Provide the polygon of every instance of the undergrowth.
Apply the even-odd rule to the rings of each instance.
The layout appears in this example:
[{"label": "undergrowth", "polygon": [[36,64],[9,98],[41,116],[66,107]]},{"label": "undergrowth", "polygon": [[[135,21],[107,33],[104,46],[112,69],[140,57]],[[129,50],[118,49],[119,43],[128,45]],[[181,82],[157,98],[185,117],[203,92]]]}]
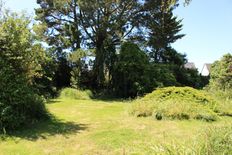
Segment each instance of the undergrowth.
[{"label": "undergrowth", "polygon": [[72,88],[64,88],[60,93],[60,98],[64,98],[75,99],[87,100],[93,98],[93,93],[89,90],[80,90]]},{"label": "undergrowth", "polygon": [[208,95],[205,92],[188,87],[167,87],[165,88],[158,89],[147,95],[143,98],[134,101],[130,109],[130,113],[138,117],[143,117],[152,116],[158,120],[167,119],[193,119],[209,121],[214,121],[219,118],[215,112],[216,106],[217,108],[217,103]]},{"label": "undergrowth", "polygon": [[170,143],[166,143],[153,146],[154,153],[156,154],[171,155],[194,154],[217,155],[228,155],[232,154],[232,126],[230,125],[225,125],[220,127],[215,127],[217,126],[210,127],[203,131],[203,133],[199,134],[197,140],[196,140],[190,145],[189,145],[185,143],[174,142]]},{"label": "undergrowth", "polygon": [[160,101],[174,100],[189,101],[198,103],[203,104],[210,104],[214,105],[215,103],[214,99],[207,94],[206,92],[189,87],[164,87],[166,88],[161,88],[156,90],[142,98],[142,100],[146,101],[148,100],[157,101],[162,102]]}]

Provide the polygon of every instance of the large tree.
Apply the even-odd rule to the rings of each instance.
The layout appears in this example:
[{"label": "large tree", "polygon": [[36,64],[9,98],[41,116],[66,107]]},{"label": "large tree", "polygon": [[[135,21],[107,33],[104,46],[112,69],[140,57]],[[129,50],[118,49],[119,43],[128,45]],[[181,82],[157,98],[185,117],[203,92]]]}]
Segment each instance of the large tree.
[{"label": "large tree", "polygon": [[148,75],[149,69],[149,61],[148,56],[135,44],[130,42],[127,42],[123,43],[122,47],[118,56],[118,60],[115,65],[114,67],[113,86],[115,92],[117,96],[126,97],[135,97],[143,94],[150,91],[149,89],[151,84],[150,81],[150,76]]},{"label": "large tree", "polygon": [[[97,84],[98,83],[100,86],[104,84],[106,72],[110,71],[110,66],[113,60],[112,60],[115,56],[115,46],[120,45],[122,40],[128,37],[139,22],[139,18],[141,11],[141,5],[135,0],[97,0],[99,1],[93,0],[83,1],[80,5],[80,18],[84,33],[84,34],[94,48],[96,48],[96,57],[94,66],[94,70]],[[110,60],[110,64],[108,60]]]},{"label": "large tree", "polygon": [[[148,40],[148,45],[151,47],[150,56],[155,62],[173,62],[177,61],[174,59],[179,59],[179,64],[182,56],[182,60],[184,56],[185,55],[178,54],[171,46],[171,44],[175,42],[176,40],[180,39],[185,35],[179,33],[182,29],[182,27],[181,20],[178,20],[176,16],[173,15],[173,11],[177,5],[178,4],[171,5],[165,4],[164,1],[160,0],[146,0],[145,5],[146,13],[144,19],[145,26],[148,30],[149,35]],[[184,62],[183,60],[182,65]]]},{"label": "large tree", "polygon": [[140,15],[141,5],[137,0],[92,0],[86,1],[68,0],[64,1],[56,0],[38,0],[37,2],[41,7],[36,10],[37,20],[41,21],[40,25],[37,29],[39,34],[40,32],[45,40],[50,45],[54,47],[58,53],[67,50],[75,51],[83,45],[84,48],[96,48],[96,55],[94,67],[96,82],[99,86],[102,86],[105,80],[105,76],[106,72],[110,72],[113,61],[113,59],[109,61],[115,54],[115,46],[120,44],[121,40],[127,38],[135,27],[139,23],[138,16]]},{"label": "large tree", "polygon": [[[37,28],[37,33],[41,35],[44,40],[57,52],[57,58],[61,57],[65,58],[64,53],[68,51],[82,51],[78,48],[91,49],[95,49],[94,74],[94,80],[98,88],[102,88],[107,84],[111,83],[112,77],[112,72],[116,59],[116,52],[118,47],[119,49],[123,41],[135,39],[139,44],[141,38],[137,37],[139,33],[144,32],[139,36],[143,38],[145,36],[144,31],[148,30],[152,33],[149,34],[149,44],[154,50],[152,55],[160,54],[154,58],[159,59],[162,55],[162,59],[168,62],[172,61],[178,53],[170,47],[170,44],[183,36],[177,34],[181,28],[181,23],[172,15],[173,7],[177,2],[170,0],[169,1],[159,0],[152,1],[148,0],[90,0],[86,1],[82,0],[37,0],[37,3],[40,4],[40,8],[36,9],[36,19],[41,22]],[[162,52],[159,54],[164,48],[167,53]]]},{"label": "large tree", "polygon": [[55,76],[54,76],[53,80],[57,88],[60,88],[70,86],[70,81],[71,75],[70,73],[71,69],[67,60],[68,56],[67,51],[71,51],[71,52],[75,51],[79,49],[81,45],[81,37],[79,20],[78,9],[78,4],[76,0],[37,0],[37,2],[41,7],[36,9],[36,20],[39,21],[37,25],[34,26],[34,31],[39,35],[41,40],[45,42],[49,45],[49,51],[51,51],[54,61],[56,64]]},{"label": "large tree", "polygon": [[41,6],[35,10],[36,12],[36,20],[40,21],[39,28],[38,26],[37,33],[41,34],[42,37],[44,41],[46,41],[49,45],[54,47],[58,51],[56,52],[61,52],[66,49],[73,51],[74,51],[80,48],[81,40],[81,36],[79,24],[78,5],[77,0],[37,0],[37,3]]}]

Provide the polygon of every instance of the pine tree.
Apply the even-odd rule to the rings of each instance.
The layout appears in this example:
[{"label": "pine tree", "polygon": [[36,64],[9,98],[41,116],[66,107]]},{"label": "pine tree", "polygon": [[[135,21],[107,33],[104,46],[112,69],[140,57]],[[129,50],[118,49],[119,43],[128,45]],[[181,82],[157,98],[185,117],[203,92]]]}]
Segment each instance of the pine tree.
[{"label": "pine tree", "polygon": [[184,55],[178,54],[171,46],[171,44],[175,42],[176,40],[180,39],[185,36],[184,35],[178,33],[182,30],[182,26],[181,22],[183,21],[177,19],[177,17],[173,15],[173,10],[175,9],[176,5],[165,7],[166,4],[163,4],[163,0],[147,0],[145,4],[145,7],[147,11],[145,17],[145,25],[148,30],[149,33],[148,44],[152,49],[150,53],[150,57],[156,62],[170,62],[175,61],[171,59],[176,59],[179,57],[184,57]]}]

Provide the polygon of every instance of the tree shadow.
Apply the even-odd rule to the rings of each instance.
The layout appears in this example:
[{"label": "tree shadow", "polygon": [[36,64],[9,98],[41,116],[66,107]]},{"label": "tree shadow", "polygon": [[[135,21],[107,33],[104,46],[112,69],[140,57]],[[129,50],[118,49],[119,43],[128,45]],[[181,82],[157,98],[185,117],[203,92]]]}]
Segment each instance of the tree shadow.
[{"label": "tree shadow", "polygon": [[15,131],[9,132],[5,135],[1,136],[0,137],[1,140],[5,140],[9,138],[17,140],[18,138],[23,139],[29,140],[31,141],[35,141],[39,139],[46,139],[51,136],[60,135],[64,136],[68,139],[69,135],[79,133],[79,132],[87,129],[87,124],[77,124],[73,122],[64,122],[53,117],[51,119],[35,123],[27,127],[22,128]]},{"label": "tree shadow", "polygon": [[50,99],[48,100],[47,100],[46,104],[54,104],[62,102],[58,99]]}]

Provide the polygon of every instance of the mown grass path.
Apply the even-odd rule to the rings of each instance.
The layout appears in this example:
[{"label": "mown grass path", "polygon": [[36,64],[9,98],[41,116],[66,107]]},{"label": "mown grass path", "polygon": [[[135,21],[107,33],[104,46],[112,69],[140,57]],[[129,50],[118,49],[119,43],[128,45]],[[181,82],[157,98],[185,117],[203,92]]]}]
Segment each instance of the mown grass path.
[{"label": "mown grass path", "polygon": [[130,105],[130,102],[109,101],[87,100],[76,100],[62,99],[58,100],[55,100],[47,104],[49,111],[57,118],[49,121],[38,123],[29,128],[20,130],[11,134],[11,136],[5,136],[0,139],[0,155],[41,155],[46,154],[63,155],[90,155],[101,154],[105,155],[132,154],[155,154],[159,153],[162,154],[163,146],[184,146],[180,151],[185,150],[186,147],[190,150],[199,142],[204,138],[203,133],[206,128],[213,125],[218,125],[231,124],[232,120],[231,118],[225,118],[213,123],[209,123],[201,121],[174,121],[170,120],[162,121],[157,121],[151,118],[137,118],[128,115],[127,110]]}]

